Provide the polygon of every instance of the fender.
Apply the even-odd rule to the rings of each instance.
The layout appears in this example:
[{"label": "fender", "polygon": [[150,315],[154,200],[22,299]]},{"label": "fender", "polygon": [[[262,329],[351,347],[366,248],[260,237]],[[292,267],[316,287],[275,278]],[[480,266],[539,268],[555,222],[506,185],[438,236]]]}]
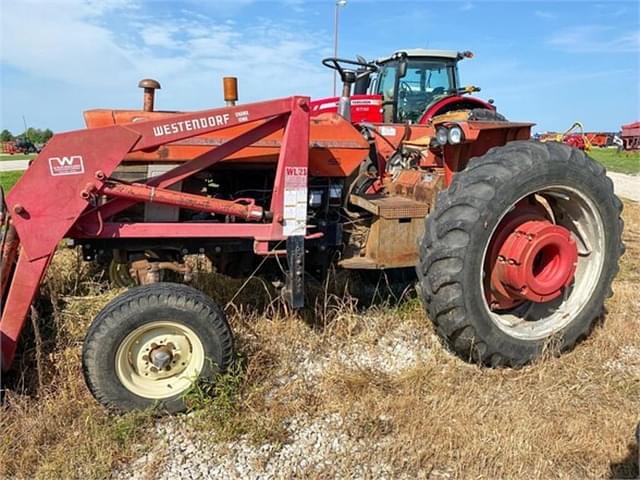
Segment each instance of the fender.
[{"label": "fender", "polygon": [[447,112],[458,108],[462,109],[475,108],[483,108],[494,111],[497,109],[493,105],[485,101],[475,97],[456,95],[452,96],[446,97],[429,106],[422,116],[419,121],[420,124],[428,123],[435,115]]}]

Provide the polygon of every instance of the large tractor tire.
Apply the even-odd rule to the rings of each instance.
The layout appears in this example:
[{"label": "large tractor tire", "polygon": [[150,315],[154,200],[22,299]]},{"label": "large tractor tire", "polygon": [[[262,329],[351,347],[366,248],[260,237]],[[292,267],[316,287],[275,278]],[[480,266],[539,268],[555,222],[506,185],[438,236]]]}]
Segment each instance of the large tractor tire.
[{"label": "large tractor tire", "polygon": [[133,288],[111,301],[98,315],[90,326],[84,342],[82,360],[85,380],[94,397],[107,408],[121,412],[155,407],[171,413],[182,411],[186,407],[183,394],[197,381],[213,381],[217,373],[224,370],[232,361],[234,353],[232,332],[221,309],[208,297],[194,288],[182,284],[159,283]]},{"label": "large tractor tire", "polygon": [[620,217],[622,206],[603,167],[578,150],[553,142],[514,141],[504,146],[492,148],[484,156],[471,159],[467,168],[455,176],[449,188],[439,194],[434,211],[426,218],[426,231],[421,244],[418,270],[420,294],[439,335],[454,352],[466,360],[493,366],[520,366],[535,360],[550,343],[553,351],[566,351],[587,336],[602,315],[604,302],[611,293],[611,283],[618,270],[618,260],[624,249],[621,239],[623,223]]}]

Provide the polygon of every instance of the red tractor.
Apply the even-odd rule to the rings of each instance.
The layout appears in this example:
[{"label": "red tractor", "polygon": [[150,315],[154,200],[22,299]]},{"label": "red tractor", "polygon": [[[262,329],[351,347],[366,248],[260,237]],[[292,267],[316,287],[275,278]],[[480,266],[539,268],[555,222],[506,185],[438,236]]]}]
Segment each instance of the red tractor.
[{"label": "red tractor", "polygon": [[416,268],[418,292],[442,342],[463,359],[490,366],[520,366],[537,359],[552,338],[562,352],[586,337],[600,317],[623,251],[621,205],[603,168],[581,151],[559,143],[530,141],[531,123],[507,122],[490,104],[462,95],[457,78],[456,61],[470,55],[408,50],[374,63],[329,58],[322,63],[339,71],[343,84],[342,97],[313,102],[302,96],[238,105],[233,87],[225,92],[226,107],[187,113],[153,110],[156,82],[146,79],[143,110],[93,110],[85,113],[87,129],[55,135],[8,194],[2,210],[1,319],[2,369],[10,368],[26,315],[61,239],[66,238],[80,246],[85,259],[111,265],[125,282],[138,283],[107,305],[93,321],[83,345],[83,369],[89,389],[104,406],[120,411],[159,405],[170,412],[184,409],[183,394],[196,379],[211,380],[234,359],[234,338],[222,311],[211,298],[183,283],[164,283],[165,273],[190,277],[183,255],[204,252],[221,274],[245,276],[264,263],[264,275],[283,276],[283,295],[293,308],[303,307],[306,275],[322,277],[330,267],[372,271]]},{"label": "red tractor", "polygon": [[[370,63],[360,57],[357,61],[330,58],[323,61],[324,66],[338,70],[343,84],[343,93],[341,97],[334,97],[312,101],[312,113],[342,112],[343,117],[350,114],[350,119],[355,122],[427,124],[434,116],[457,110],[468,110],[485,119],[496,119],[505,120],[503,116],[496,113],[492,101],[486,102],[480,99],[464,95],[479,92],[480,88],[473,86],[462,87],[459,83],[458,62],[463,59],[474,57],[470,51],[461,52],[442,50],[409,49],[398,51],[388,57],[382,58]],[[344,102],[346,97],[350,97],[350,113],[344,112]],[[343,66],[355,67],[355,75],[345,74]]]}]

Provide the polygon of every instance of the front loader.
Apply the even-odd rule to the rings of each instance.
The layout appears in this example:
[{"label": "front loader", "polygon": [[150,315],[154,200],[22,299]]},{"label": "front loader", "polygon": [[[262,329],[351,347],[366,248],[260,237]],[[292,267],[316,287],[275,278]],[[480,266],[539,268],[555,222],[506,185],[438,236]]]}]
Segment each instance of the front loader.
[{"label": "front loader", "polygon": [[[283,277],[284,297],[293,308],[303,307],[305,276],[323,277],[331,266],[355,270],[388,270],[416,268],[418,292],[439,336],[450,349],[464,359],[491,366],[521,366],[537,358],[553,337],[563,352],[588,335],[601,314],[621,255],[621,206],[602,167],[580,151],[561,144],[530,141],[531,123],[509,122],[488,107],[479,115],[475,104],[444,111],[420,123],[409,118],[384,120],[351,119],[353,84],[380,71],[380,64],[331,58],[323,63],[339,70],[345,88],[333,112],[322,112],[318,103],[301,96],[237,105],[233,93],[226,95],[227,107],[188,113],[155,111],[153,94],[160,84],[149,80],[140,82],[146,93],[143,110],[95,110],[84,113],[89,128],[55,135],[7,196],[2,225],[2,369],[10,368],[25,318],[60,241],[65,237],[81,248],[83,257],[107,267],[116,283],[135,285],[108,304],[92,322],[83,345],[83,371],[90,390],[105,407],[122,411],[158,405],[170,412],[184,409],[183,394],[196,379],[211,380],[234,359],[233,335],[221,309],[208,297],[188,285],[163,281],[171,274],[188,282],[189,270],[182,257],[191,253],[206,253],[216,270],[228,276],[247,276],[266,259],[279,266],[264,274]],[[395,106],[412,85],[402,86],[406,67],[395,68]],[[383,95],[371,99],[384,103]]]}]

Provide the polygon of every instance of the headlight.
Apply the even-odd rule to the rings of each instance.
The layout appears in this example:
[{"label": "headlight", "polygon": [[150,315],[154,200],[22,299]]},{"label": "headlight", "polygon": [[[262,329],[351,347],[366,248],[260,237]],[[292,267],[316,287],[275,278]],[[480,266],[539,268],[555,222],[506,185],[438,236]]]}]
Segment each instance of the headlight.
[{"label": "headlight", "polygon": [[448,140],[450,144],[458,144],[462,142],[463,138],[463,133],[461,128],[457,126],[454,126],[449,129],[448,134]]},{"label": "headlight", "polygon": [[441,127],[437,129],[436,134],[436,139],[439,145],[446,145],[448,138],[448,132],[447,128],[443,127]]}]

